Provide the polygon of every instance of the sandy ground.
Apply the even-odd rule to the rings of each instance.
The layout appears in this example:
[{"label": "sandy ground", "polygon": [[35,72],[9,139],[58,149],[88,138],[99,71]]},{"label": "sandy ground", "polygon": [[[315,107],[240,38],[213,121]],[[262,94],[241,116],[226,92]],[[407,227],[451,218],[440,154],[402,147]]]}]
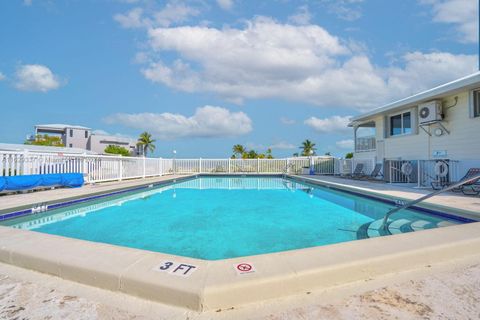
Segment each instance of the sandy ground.
[{"label": "sandy ground", "polygon": [[421,269],[370,280],[341,287],[315,292],[308,292],[302,295],[233,308],[225,310],[215,310],[201,314],[87,286],[15,267],[8,265],[0,264],[0,319],[199,319],[260,319],[264,320],[291,319],[480,319],[480,255],[433,266],[425,266]]}]

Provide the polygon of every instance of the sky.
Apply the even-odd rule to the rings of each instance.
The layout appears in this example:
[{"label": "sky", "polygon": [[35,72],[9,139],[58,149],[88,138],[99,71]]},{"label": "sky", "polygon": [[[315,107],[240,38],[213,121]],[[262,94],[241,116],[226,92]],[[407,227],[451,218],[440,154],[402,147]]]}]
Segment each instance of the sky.
[{"label": "sky", "polygon": [[476,0],[269,0],[189,0],[181,1],[125,0],[3,0],[0,4],[0,143],[23,143],[35,124],[58,123],[87,126],[99,132],[136,138],[143,131],[149,131],[156,140],[155,157],[170,157],[175,149],[179,158],[202,157],[230,157],[234,143],[262,152],[271,147],[275,157],[289,156],[298,151],[302,140],[309,139],[316,143],[318,154],[330,153],[341,156],[353,149],[352,129],[347,127],[349,117],[380,107],[385,104],[475,72],[478,68],[478,9]]}]

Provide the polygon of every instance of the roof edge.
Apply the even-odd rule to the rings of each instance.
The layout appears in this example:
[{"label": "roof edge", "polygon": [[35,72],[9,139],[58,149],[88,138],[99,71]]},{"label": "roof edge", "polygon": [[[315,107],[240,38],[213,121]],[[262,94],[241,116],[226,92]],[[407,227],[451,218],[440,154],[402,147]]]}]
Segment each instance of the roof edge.
[{"label": "roof edge", "polygon": [[430,99],[437,98],[440,96],[449,94],[454,92],[477,84],[480,85],[480,71],[455,80],[424,91],[405,98],[392,102],[368,112],[352,117],[349,126],[352,126],[354,122],[360,121],[381,113],[413,104],[424,102]]}]

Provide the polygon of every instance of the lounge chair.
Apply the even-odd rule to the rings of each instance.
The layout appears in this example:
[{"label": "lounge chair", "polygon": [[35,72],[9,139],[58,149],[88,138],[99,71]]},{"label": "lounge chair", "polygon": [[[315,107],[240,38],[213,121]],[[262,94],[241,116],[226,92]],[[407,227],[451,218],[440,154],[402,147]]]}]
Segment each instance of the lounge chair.
[{"label": "lounge chair", "polygon": [[[451,190],[457,192],[461,191],[463,194],[468,195],[476,195],[480,194],[480,178],[479,180],[473,181],[465,184],[457,188]],[[465,175],[460,181],[466,180],[474,177],[480,175],[480,168],[470,168]]]},{"label": "lounge chair", "polygon": [[354,179],[361,179],[359,178],[365,177],[365,175],[363,171],[364,167],[364,164],[362,163],[357,163],[355,168],[353,172],[353,173],[345,175],[344,177]]},{"label": "lounge chair", "polygon": [[378,180],[377,177],[383,177],[383,173],[381,172],[383,165],[379,163],[377,163],[371,173],[371,174],[363,176],[368,180]]},{"label": "lounge chair", "polygon": [[[480,180],[478,180],[473,182],[467,183],[459,187],[451,190],[454,192],[461,192],[466,195],[476,195],[480,194]],[[480,174],[480,168],[470,168],[467,172],[458,182],[472,178]],[[435,181],[430,184],[434,190],[439,190],[451,185],[456,182],[441,182]],[[471,192],[467,192],[468,189]]]}]

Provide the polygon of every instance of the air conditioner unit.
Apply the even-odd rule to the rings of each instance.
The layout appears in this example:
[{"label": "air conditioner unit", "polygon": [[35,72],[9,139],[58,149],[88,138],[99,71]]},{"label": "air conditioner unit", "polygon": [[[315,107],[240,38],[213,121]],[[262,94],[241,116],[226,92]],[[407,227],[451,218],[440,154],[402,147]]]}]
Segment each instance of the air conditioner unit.
[{"label": "air conditioner unit", "polygon": [[419,122],[421,124],[435,122],[443,120],[443,116],[442,105],[441,101],[437,100],[433,101],[432,101],[422,104],[420,104],[418,108]]}]

